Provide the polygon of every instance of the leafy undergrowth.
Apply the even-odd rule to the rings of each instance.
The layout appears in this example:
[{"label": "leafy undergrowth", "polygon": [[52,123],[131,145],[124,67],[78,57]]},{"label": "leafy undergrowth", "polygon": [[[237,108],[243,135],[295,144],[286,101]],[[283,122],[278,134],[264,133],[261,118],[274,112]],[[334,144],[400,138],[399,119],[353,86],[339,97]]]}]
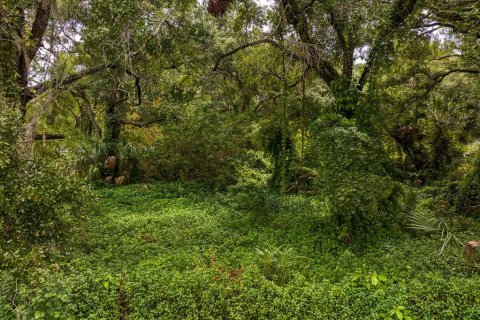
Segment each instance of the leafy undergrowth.
[{"label": "leafy undergrowth", "polygon": [[289,196],[279,200],[278,212],[271,212],[268,217],[240,209],[234,197],[212,194],[197,185],[155,183],[148,186],[140,185],[98,190],[100,200],[96,212],[74,231],[71,242],[66,249],[49,257],[51,265],[47,268],[31,268],[29,286],[15,284],[12,275],[6,272],[1,274],[0,304],[0,318],[83,319],[410,319],[480,319],[480,280],[477,273],[456,256],[447,254],[439,256],[439,239],[393,229],[356,239],[348,246],[339,243],[336,231],[329,222],[326,209],[312,198]]}]

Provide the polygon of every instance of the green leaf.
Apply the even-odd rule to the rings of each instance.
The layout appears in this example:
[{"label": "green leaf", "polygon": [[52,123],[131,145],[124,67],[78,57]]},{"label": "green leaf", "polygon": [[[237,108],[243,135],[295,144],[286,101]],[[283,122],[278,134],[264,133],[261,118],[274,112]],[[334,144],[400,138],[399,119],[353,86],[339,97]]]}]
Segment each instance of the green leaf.
[{"label": "green leaf", "polygon": [[401,311],[397,309],[395,312],[398,319],[401,320],[403,319],[403,315]]}]

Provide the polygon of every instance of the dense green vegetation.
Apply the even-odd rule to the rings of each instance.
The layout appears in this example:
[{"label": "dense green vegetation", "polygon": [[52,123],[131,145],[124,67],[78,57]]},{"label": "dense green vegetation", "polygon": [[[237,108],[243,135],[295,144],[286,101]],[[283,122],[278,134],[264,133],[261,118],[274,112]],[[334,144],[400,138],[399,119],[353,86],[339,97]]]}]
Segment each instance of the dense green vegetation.
[{"label": "dense green vegetation", "polygon": [[[46,313],[46,319],[58,312],[60,319],[117,319],[128,314],[130,319],[199,319],[220,318],[243,319],[299,318],[308,319],[359,319],[386,319],[390,311],[397,309],[415,319],[451,318],[474,319],[479,317],[479,281],[470,265],[458,262],[455,256],[438,256],[439,240],[435,237],[419,236],[396,227],[367,236],[365,240],[347,246],[339,243],[327,210],[322,204],[308,197],[293,195],[279,199],[279,211],[274,211],[268,223],[260,222],[255,211],[241,210],[235,198],[221,194],[214,194],[197,185],[155,183],[147,186],[136,185],[120,188],[104,188],[98,191],[99,207],[73,233],[68,251],[52,253],[47,268],[31,267],[28,277],[33,288],[20,284],[15,304],[32,319],[35,312]],[[2,277],[2,305],[9,305],[8,277]],[[474,236],[479,223],[469,219],[472,227],[458,235],[467,238]],[[277,250],[278,263],[271,269],[266,255]],[[9,311],[4,309],[1,318],[9,318]]]},{"label": "dense green vegetation", "polygon": [[480,239],[480,2],[468,0],[341,0],[44,0],[0,1],[0,319],[480,319],[479,295]]}]

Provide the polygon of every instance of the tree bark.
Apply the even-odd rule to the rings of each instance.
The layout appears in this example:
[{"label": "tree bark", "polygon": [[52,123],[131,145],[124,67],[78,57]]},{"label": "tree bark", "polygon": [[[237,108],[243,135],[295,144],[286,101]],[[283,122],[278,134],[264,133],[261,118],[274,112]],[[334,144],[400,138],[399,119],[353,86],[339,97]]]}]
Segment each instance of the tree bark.
[{"label": "tree bark", "polygon": [[[28,39],[25,39],[25,13],[23,8],[17,7],[18,14],[17,37],[20,42],[20,49],[18,53],[17,67],[18,81],[20,88],[20,110],[23,117],[25,117],[27,112],[27,104],[30,100],[29,96],[30,96],[28,85],[28,74],[31,62],[35,57],[42,43],[46,28],[47,28],[49,20],[51,8],[51,0],[41,0],[37,6],[35,16]],[[25,42],[28,40],[27,45]]]}]

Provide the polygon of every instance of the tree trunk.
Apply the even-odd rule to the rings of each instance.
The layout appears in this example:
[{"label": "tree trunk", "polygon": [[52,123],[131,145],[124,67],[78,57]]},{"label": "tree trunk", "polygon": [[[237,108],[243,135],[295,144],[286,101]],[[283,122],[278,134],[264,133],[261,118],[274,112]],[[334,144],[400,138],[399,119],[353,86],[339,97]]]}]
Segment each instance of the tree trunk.
[{"label": "tree trunk", "polygon": [[119,176],[118,145],[120,137],[121,129],[122,122],[120,121],[120,117],[118,108],[125,99],[118,99],[118,91],[115,89],[110,100],[107,105],[105,118],[106,117],[104,137],[104,141],[107,146],[107,155],[108,157],[112,156],[115,157],[115,165],[113,169],[106,169],[105,175],[115,178]]},{"label": "tree trunk", "polygon": [[2,57],[0,64],[0,68],[2,72],[2,81],[6,92],[7,98],[18,103],[19,109],[24,119],[27,113],[27,104],[31,97],[28,87],[28,82],[29,70],[31,62],[35,57],[42,43],[49,20],[52,1],[48,0],[36,1],[36,8],[34,18],[29,33],[27,30],[24,4],[21,1],[16,4],[7,4],[3,6],[0,12],[0,53]]}]

